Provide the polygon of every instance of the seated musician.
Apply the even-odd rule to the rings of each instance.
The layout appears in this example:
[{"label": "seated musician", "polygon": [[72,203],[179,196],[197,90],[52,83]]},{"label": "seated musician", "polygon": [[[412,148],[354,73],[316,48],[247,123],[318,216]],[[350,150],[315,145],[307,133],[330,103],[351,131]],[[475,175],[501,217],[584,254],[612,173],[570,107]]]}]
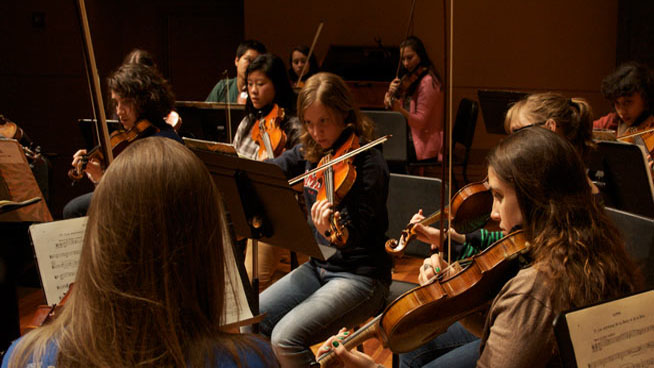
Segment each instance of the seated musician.
[{"label": "seated musician", "polygon": [[[301,88],[309,77],[317,73],[319,69],[315,54],[312,54],[308,61],[308,56],[310,49],[308,46],[303,45],[299,46],[296,46],[291,52],[289,56],[289,65],[288,72],[289,78],[293,86]],[[305,70],[301,81],[299,81],[300,74],[307,63],[308,63]]]},{"label": "seated musician", "polygon": [[[285,65],[279,57],[271,54],[262,54],[249,64],[245,73],[247,82],[248,96],[245,108],[246,114],[237,129],[234,139],[234,145],[239,155],[256,160],[262,160],[272,158],[299,143],[301,125],[294,112],[295,97],[287,77]],[[262,242],[258,242],[258,278],[261,291],[269,286],[284,254],[289,252],[281,248]],[[262,118],[270,123],[269,128],[275,128],[265,132],[271,139],[272,157],[270,157],[263,139],[263,132],[259,124]],[[250,243],[247,247],[245,262],[246,269],[251,280],[254,278],[252,267],[252,247]],[[285,136],[284,142],[280,139],[272,140],[277,134]],[[253,132],[258,132],[258,140],[253,139]]]},{"label": "seated musician", "polygon": [[[589,153],[595,146],[592,137],[592,114],[591,107],[584,98],[569,98],[557,93],[547,92],[532,94],[515,103],[507,112],[505,120],[505,131],[510,134],[530,126],[539,126],[553,131],[567,139],[576,149],[583,161],[587,162]],[[503,236],[501,232],[481,229],[468,234],[458,234],[454,229],[450,229],[448,233],[457,244],[453,248],[453,258],[458,259],[469,257],[483,250]],[[435,249],[439,241],[440,230],[433,228],[416,224],[415,228],[420,240],[432,244],[432,248]],[[596,185],[588,177],[588,181],[595,199],[600,205],[603,201],[602,195]],[[412,219],[411,222],[418,222],[425,218],[420,210]]]},{"label": "seated musician", "polygon": [[[367,149],[353,158],[353,167],[356,171],[356,178],[338,205],[334,206],[327,200],[317,200],[318,193],[325,182],[312,175],[304,179],[304,196],[310,213],[309,220],[317,243],[335,247],[327,238],[334,228],[330,226],[331,215],[342,228],[343,238],[334,255],[324,261],[313,258],[279,280],[260,295],[261,312],[266,315],[260,326],[262,334],[271,337],[272,348],[283,367],[308,367],[315,359],[309,347],[336,333],[341,326],[359,324],[380,311],[389,289],[391,260],[384,250],[385,233],[388,226],[387,204],[389,172],[381,153],[378,149]],[[346,142],[367,143],[371,138],[373,127],[371,120],[360,113],[345,83],[339,76],[329,73],[318,73],[308,79],[298,98],[298,115],[303,124],[302,143],[271,161],[280,166],[289,179],[316,167],[320,159],[329,151],[338,151]]]},{"label": "seated musician", "polygon": [[75,282],[68,299],[53,320],[27,334],[13,344],[4,358],[2,367],[134,367],[138,366],[189,367],[277,367],[269,344],[253,336],[228,333],[221,330],[225,313],[225,264],[224,246],[232,246],[221,196],[204,164],[182,144],[166,139],[146,138],[133,143],[109,166],[96,190],[91,207]]},{"label": "seated musician", "polygon": [[237,74],[235,78],[228,78],[220,80],[213,88],[205,100],[207,102],[227,102],[227,93],[229,97],[229,102],[233,103],[244,104],[247,98],[246,71],[249,64],[258,56],[267,52],[266,48],[261,42],[254,40],[245,40],[239,44],[236,51],[236,55],[234,63],[237,69]]},{"label": "seated musician", "polygon": [[617,70],[603,80],[601,90],[604,97],[610,101],[615,109],[615,113],[610,113],[595,121],[593,128],[598,129],[608,129],[615,130],[618,137],[645,129],[654,128],[654,117],[652,109],[654,105],[654,78],[646,66],[633,62],[629,62],[619,66]]},{"label": "seated musician", "polygon": [[[132,50],[123,60],[123,64],[133,63],[145,65],[154,69],[159,72],[160,72],[152,54],[145,50],[136,48]],[[166,123],[173,127],[174,131],[179,133],[182,123],[182,118],[173,108],[165,118]]]},{"label": "seated musician", "polygon": [[390,84],[389,89],[385,96],[384,102],[387,107],[402,114],[406,119],[411,131],[409,138],[414,148],[409,154],[416,154],[410,161],[432,159],[441,160],[442,154],[441,150],[442,142],[444,110],[444,94],[441,80],[420,39],[412,35],[400,44],[401,66],[400,72],[401,78],[394,79]]},{"label": "seated musician", "polygon": [[[174,105],[174,96],[168,82],[155,70],[144,65],[134,63],[122,65],[106,81],[111,94],[111,101],[115,108],[116,113],[124,129],[128,131],[134,128],[142,121],[146,121],[153,127],[148,127],[138,138],[153,136],[169,138],[181,142],[181,138],[177,135],[171,126],[166,123],[164,119],[172,109]],[[66,205],[63,211],[63,218],[69,218],[85,216],[93,193],[89,193],[75,198]],[[90,159],[83,170],[87,177],[94,183],[98,183],[103,174],[103,168],[101,162],[96,159]],[[83,149],[76,152],[72,164],[74,168],[81,169],[83,159],[87,152]]]},{"label": "seated musician", "polygon": [[[492,218],[498,221],[503,232],[508,233],[518,228],[523,228],[529,247],[526,257],[530,262],[505,284],[492,302],[484,320],[481,313],[474,314],[450,326],[445,333],[412,352],[400,355],[402,367],[542,367],[560,365],[552,324],[557,313],[625,295],[639,289],[640,275],[624,250],[624,243],[615,227],[593,199],[587,180],[583,163],[574,147],[560,136],[545,129],[529,128],[512,134],[492,150],[488,158],[488,178],[493,196]],[[336,336],[332,337],[320,348],[320,354],[333,349],[345,367],[374,367],[372,360],[361,353],[345,351],[337,337],[344,337],[345,329]],[[447,265],[427,260],[421,268],[419,279],[422,285],[428,283],[435,275],[435,267],[443,268]]]}]

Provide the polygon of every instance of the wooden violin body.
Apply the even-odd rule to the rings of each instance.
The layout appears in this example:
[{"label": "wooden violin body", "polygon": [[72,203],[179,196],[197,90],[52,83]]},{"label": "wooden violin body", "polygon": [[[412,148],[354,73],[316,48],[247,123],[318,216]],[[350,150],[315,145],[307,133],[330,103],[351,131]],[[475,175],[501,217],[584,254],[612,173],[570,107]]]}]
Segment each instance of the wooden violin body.
[{"label": "wooden violin body", "polygon": [[259,160],[263,160],[267,158],[273,158],[278,156],[284,151],[287,138],[285,133],[281,127],[281,125],[285,117],[285,113],[284,109],[275,104],[273,108],[268,115],[258,120],[253,126],[251,130],[251,137],[259,145],[258,158]]},{"label": "wooden violin body", "polygon": [[34,316],[30,322],[25,328],[26,332],[43,326],[57,317],[60,312],[61,308],[65,305],[71,293],[73,288],[72,282],[69,286],[68,290],[60,302],[51,306],[47,305],[40,305],[35,312]]},{"label": "wooden violin body", "polygon": [[[349,158],[334,165],[316,174],[316,180],[322,183],[317,195],[317,200],[328,200],[335,207],[342,200],[353,185],[357,176],[356,170],[353,164],[353,158]],[[352,133],[342,145],[338,148],[334,154],[329,153],[320,160],[318,166],[322,166],[334,159],[351,152],[360,147],[358,135]],[[344,224],[339,221],[336,217],[332,215],[330,221],[330,230],[325,234],[329,241],[337,246],[343,246],[347,240],[347,236],[344,235]]]},{"label": "wooden violin body", "polygon": [[394,92],[390,94],[391,102],[394,100],[402,99],[406,97],[406,93],[414,83],[422,78],[430,70],[424,66],[418,66],[412,71],[403,75],[400,79],[400,83],[398,87]]},{"label": "wooden violin body", "polygon": [[[146,120],[140,120],[130,130],[117,130],[111,133],[110,141],[112,154],[116,156],[122,152],[130,144],[136,140],[153,134],[159,131],[159,129]],[[106,167],[105,161],[100,146],[96,146],[87,153],[82,159],[81,166],[72,168],[68,172],[68,176],[73,180],[79,180],[83,178],[84,174],[83,174],[87,164],[91,160],[97,160],[103,163],[104,167]]]},{"label": "wooden violin body", "polygon": [[[455,322],[487,306],[493,299],[505,283],[519,271],[519,255],[529,249],[523,231],[517,231],[496,242],[484,251],[476,255],[458,272],[451,275],[448,269],[442,271],[429,283],[407,292],[388,305],[382,314],[342,342],[347,350],[370,338],[377,338],[386,347],[395,353],[409,352],[423,345],[442,333]],[[331,352],[322,356],[318,361],[321,367],[330,367],[336,360]]]},{"label": "wooden violin body", "polygon": [[[451,215],[451,227],[459,233],[463,234],[471,232],[484,226],[489,221],[493,200],[488,183],[485,179],[484,181],[475,183],[470,183],[459,190],[452,198],[450,206],[445,207],[444,211],[444,215]],[[391,239],[387,241],[385,246],[388,253],[397,255],[401,255],[409,243],[417,237],[415,230],[416,223],[409,223],[402,231],[399,240]],[[427,226],[440,220],[441,214],[440,209],[417,223]]]}]

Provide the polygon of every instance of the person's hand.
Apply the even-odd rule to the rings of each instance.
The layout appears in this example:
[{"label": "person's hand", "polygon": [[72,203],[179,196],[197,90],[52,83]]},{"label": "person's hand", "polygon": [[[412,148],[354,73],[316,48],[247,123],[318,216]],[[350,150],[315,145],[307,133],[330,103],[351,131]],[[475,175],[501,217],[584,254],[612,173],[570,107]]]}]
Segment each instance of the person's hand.
[{"label": "person's hand", "polygon": [[[326,231],[330,229],[330,217],[333,212],[332,205],[329,201],[325,200],[317,201],[312,205],[311,211],[311,215],[314,225],[318,232],[324,236]],[[341,215],[337,212],[334,216]],[[335,219],[338,220],[338,218]]]},{"label": "person's hand", "polygon": [[[101,178],[103,174],[103,170],[100,161],[96,159],[92,159],[88,161],[84,170],[87,176],[92,182],[97,184]],[[72,166],[80,169],[85,156],[88,150],[82,149],[76,152],[73,156]]]},{"label": "person's hand", "polygon": [[342,328],[337,335],[331,337],[324,342],[317,352],[317,359],[328,353],[333,352],[337,361],[336,367],[353,368],[374,368],[379,367],[370,356],[367,355],[356,350],[349,351],[343,346],[343,342],[349,334],[346,328]]},{"label": "person's hand", "polygon": [[[409,224],[414,224],[413,229],[416,234],[416,238],[421,241],[430,244],[433,251],[441,248],[439,247],[440,241],[440,230],[434,227],[417,224],[425,218],[421,208],[418,213],[414,214]],[[455,241],[459,243],[465,243],[465,235],[459,234],[452,227],[448,231],[449,236]]]},{"label": "person's hand", "polygon": [[424,260],[419,272],[418,280],[421,286],[426,284],[430,282],[435,276],[447,268],[448,263],[441,258],[439,254],[434,254]]},{"label": "person's hand", "polygon": [[400,82],[401,82],[399,78],[395,78],[389,85],[389,89],[388,90],[389,94],[393,95],[397,90],[399,88]]}]

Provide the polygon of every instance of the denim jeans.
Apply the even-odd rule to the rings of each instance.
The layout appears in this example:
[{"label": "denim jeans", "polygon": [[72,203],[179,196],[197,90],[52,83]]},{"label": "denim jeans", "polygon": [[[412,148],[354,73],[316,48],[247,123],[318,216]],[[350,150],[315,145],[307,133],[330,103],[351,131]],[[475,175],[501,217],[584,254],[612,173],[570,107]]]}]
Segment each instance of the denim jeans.
[{"label": "denim jeans", "polygon": [[400,355],[400,367],[406,368],[429,367],[427,368],[443,367],[454,368],[475,367],[480,355],[479,348],[480,344],[480,340],[457,322],[448,328],[448,330],[431,341],[411,352]]},{"label": "denim jeans", "polygon": [[322,341],[335,334],[342,327],[350,328],[365,321],[370,317],[380,312],[388,292],[388,285],[376,279],[344,272],[332,272],[314,266],[310,261],[300,266],[265,290],[260,296],[260,311],[266,315],[260,325],[261,333],[270,337],[273,349],[282,367],[307,367],[315,360],[309,346]]}]

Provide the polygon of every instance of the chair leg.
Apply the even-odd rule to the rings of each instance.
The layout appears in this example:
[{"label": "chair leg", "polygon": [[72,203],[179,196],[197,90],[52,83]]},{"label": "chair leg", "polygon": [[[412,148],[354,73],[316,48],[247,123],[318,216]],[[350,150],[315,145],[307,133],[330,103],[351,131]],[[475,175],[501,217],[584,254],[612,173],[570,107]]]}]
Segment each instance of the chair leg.
[{"label": "chair leg", "polygon": [[399,368],[399,356],[395,353],[393,353],[392,356],[392,368]]}]

